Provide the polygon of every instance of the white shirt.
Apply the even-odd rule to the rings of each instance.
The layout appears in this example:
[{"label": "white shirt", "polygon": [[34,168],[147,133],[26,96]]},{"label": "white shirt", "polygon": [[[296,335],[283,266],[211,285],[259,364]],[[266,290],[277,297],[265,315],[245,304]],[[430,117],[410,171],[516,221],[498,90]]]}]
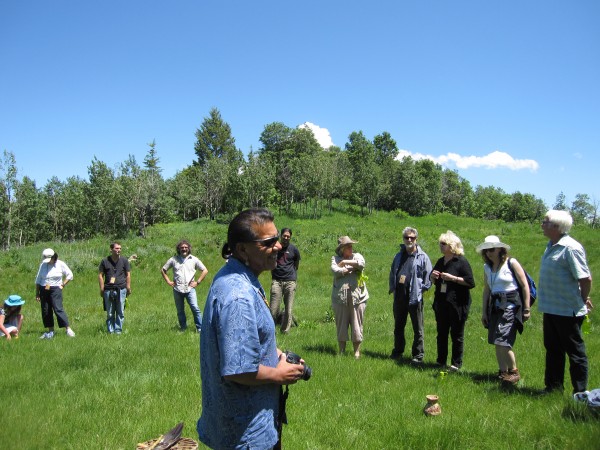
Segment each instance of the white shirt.
[{"label": "white shirt", "polygon": [[73,280],[73,273],[63,261],[57,260],[55,264],[47,263],[41,263],[37,274],[35,284],[43,286],[49,286],[53,287],[58,286],[62,286],[63,282],[63,277],[67,280]]},{"label": "white shirt", "polygon": [[202,272],[207,269],[198,258],[190,254],[184,259],[178,255],[171,257],[162,268],[166,272],[169,268],[173,267],[173,280],[175,284],[174,289],[182,293],[186,293],[190,292],[192,288],[188,285],[193,281],[196,270]]}]

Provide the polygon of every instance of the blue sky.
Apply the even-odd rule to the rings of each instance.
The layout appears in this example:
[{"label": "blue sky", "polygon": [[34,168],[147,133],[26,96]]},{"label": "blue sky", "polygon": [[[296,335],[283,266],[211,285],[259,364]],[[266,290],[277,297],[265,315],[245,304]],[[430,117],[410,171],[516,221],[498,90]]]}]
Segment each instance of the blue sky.
[{"label": "blue sky", "polygon": [[151,141],[155,139],[164,177],[171,177],[194,160],[194,133],[213,106],[219,109],[243,153],[260,148],[259,137],[265,125],[277,121],[293,127],[309,121],[322,141],[344,147],[350,132],[362,130],[369,139],[387,130],[404,154],[430,158],[458,172],[473,185],[496,186],[507,192],[532,193],[551,205],[562,190],[570,203],[579,192],[599,202],[600,116],[600,2],[595,0],[555,1],[364,1],[344,0],[291,2],[275,1],[129,1],[1,0],[0,5],[0,149],[15,153],[20,176],[29,175],[41,188],[52,175],[64,180],[73,174],[87,179],[87,168],[95,156],[114,168],[131,154],[141,163]]}]

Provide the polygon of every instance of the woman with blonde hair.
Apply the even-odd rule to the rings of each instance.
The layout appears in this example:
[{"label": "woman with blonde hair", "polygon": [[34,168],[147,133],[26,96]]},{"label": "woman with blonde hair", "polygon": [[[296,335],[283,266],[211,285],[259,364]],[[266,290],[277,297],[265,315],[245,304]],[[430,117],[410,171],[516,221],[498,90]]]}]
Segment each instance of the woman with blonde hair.
[{"label": "woman with blonde hair", "polygon": [[461,369],[463,361],[464,345],[464,330],[471,303],[470,291],[475,285],[471,267],[464,255],[464,249],[460,239],[451,231],[449,230],[439,236],[439,244],[440,250],[443,255],[436,263],[431,274],[431,279],[435,286],[433,307],[435,314],[437,329],[437,364],[442,367],[446,366],[448,354],[448,333],[452,341],[451,364],[447,370],[452,371],[457,371]]},{"label": "woman with blonde hair", "polygon": [[360,254],[353,252],[353,244],[359,243],[347,236],[343,236],[338,239],[336,252],[331,261],[331,268],[333,275],[332,302],[336,325],[338,345],[340,354],[344,354],[348,337],[348,327],[351,327],[351,338],[356,359],[360,358],[360,347],[363,340],[363,325],[364,313],[369,295],[362,275],[365,265],[364,257]]},{"label": "woman with blonde hair", "polygon": [[[530,318],[530,297],[528,285],[524,270],[517,260],[508,256],[510,246],[501,242],[498,236],[486,236],[484,242],[477,247],[476,251],[481,254],[484,261],[484,282],[482,312],[482,323],[488,330],[488,343],[495,346],[496,354],[499,370],[498,376],[501,381],[514,385],[520,380],[520,374],[517,366],[513,348],[517,332],[522,333],[524,322]],[[523,299],[520,295],[519,291],[523,292]]]}]

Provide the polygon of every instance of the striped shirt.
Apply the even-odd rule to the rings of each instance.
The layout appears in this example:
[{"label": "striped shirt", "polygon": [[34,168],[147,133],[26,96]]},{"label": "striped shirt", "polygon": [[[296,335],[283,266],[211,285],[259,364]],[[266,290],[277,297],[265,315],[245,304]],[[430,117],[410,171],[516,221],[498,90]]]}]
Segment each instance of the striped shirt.
[{"label": "striped shirt", "polygon": [[555,245],[549,242],[542,257],[539,280],[538,293],[538,311],[555,315],[572,317],[585,315],[588,311],[584,300],[581,296],[579,279],[589,278],[591,274],[587,264],[585,251],[582,245],[568,235],[563,235]]}]

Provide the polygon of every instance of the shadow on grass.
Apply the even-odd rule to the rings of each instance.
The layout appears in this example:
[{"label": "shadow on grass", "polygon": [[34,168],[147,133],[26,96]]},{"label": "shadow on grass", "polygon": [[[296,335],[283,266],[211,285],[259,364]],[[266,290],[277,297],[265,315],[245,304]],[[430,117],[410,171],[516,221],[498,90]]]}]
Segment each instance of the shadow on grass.
[{"label": "shadow on grass", "polygon": [[565,419],[571,420],[573,422],[585,422],[600,421],[600,412],[597,410],[591,408],[584,404],[573,402],[566,403],[560,415]]},{"label": "shadow on grass", "polygon": [[492,373],[486,372],[487,373],[475,372],[461,371],[454,373],[441,372],[435,376],[437,377],[444,373],[444,376],[463,376],[468,377],[476,384],[484,384],[497,385],[499,391],[511,395],[524,395],[530,397],[544,397],[552,394],[547,392],[543,389],[539,389],[526,386],[523,386],[521,382],[516,385],[500,381],[496,373]]},{"label": "shadow on grass", "polygon": [[338,352],[336,347],[332,345],[328,345],[320,344],[318,345],[313,345],[303,346],[302,349],[306,351],[332,355],[335,356]]}]

